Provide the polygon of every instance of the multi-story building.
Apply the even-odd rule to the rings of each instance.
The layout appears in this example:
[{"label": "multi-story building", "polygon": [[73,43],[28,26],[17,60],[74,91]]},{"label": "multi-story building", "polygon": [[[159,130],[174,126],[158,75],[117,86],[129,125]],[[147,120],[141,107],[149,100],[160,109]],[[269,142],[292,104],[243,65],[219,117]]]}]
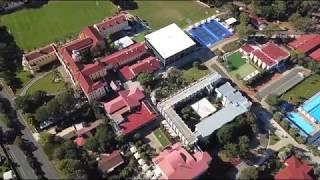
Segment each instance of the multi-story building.
[{"label": "multi-story building", "polygon": [[107,38],[112,34],[129,27],[128,22],[126,15],[121,13],[115,16],[104,19],[103,21],[94,25],[94,27],[100,34],[103,38]]},{"label": "multi-story building", "polygon": [[243,53],[246,58],[248,59],[248,63],[252,63],[265,70],[271,70],[277,68],[280,63],[281,62],[289,58],[290,54],[288,52],[281,48],[273,42],[269,42],[259,47],[260,46],[258,46],[246,44],[239,49],[239,51]]},{"label": "multi-story building", "polygon": [[145,36],[145,42],[148,47],[152,50],[157,57],[165,66],[182,57],[187,55],[194,51],[196,44],[188,35],[175,24],[173,23],[156,31]]},{"label": "multi-story building", "polygon": [[197,136],[191,131],[174,109],[178,105],[183,103],[191,99],[197,95],[205,91],[212,92],[217,84],[221,79],[221,75],[215,72],[210,74],[206,76],[194,83],[181,90],[169,97],[158,103],[157,107],[160,112],[165,119],[164,123],[169,132],[172,132],[178,136],[184,145],[194,144],[197,140]]},{"label": "multi-story building", "polygon": [[57,60],[57,57],[54,51],[53,45],[49,45],[49,46],[44,47],[33,51],[29,53],[23,55],[22,62],[24,69],[29,71],[33,74],[38,71],[39,71],[41,67],[48,64],[53,62]]},{"label": "multi-story building", "polygon": [[180,143],[177,143],[163,150],[157,157],[153,158],[153,161],[157,169],[161,172],[162,176],[158,179],[195,179],[205,172],[209,167],[209,165],[212,159],[208,152],[199,151],[193,154],[189,153],[186,149],[184,149]]}]

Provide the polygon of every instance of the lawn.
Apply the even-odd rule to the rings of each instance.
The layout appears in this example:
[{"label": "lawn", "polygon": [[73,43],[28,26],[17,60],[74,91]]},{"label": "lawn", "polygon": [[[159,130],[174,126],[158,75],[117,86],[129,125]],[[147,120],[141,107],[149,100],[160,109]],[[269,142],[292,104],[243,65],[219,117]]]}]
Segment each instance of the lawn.
[{"label": "lawn", "polygon": [[233,75],[235,77],[239,76],[240,79],[244,79],[243,78],[257,70],[255,67],[249,64],[244,64],[236,70],[230,72],[232,76]]},{"label": "lawn", "polygon": [[270,138],[270,145],[273,145],[277,143],[280,139],[279,137],[275,135],[271,135]]},{"label": "lawn", "polygon": [[244,79],[243,78],[257,70],[255,67],[245,62],[247,61],[243,58],[242,59],[242,54],[239,52],[234,52],[236,53],[231,54],[228,56],[227,57],[228,65],[231,67],[228,69],[231,69],[230,74],[235,77],[240,79]]},{"label": "lawn", "polygon": [[93,24],[100,21],[106,17],[112,15],[116,9],[112,3],[108,1],[49,1],[49,3],[39,8],[22,10],[6,15],[0,16],[0,23],[6,25],[11,33],[14,35],[16,41],[21,48],[25,50],[29,50],[46,45],[54,41],[62,40],[73,35],[76,35],[84,26]]},{"label": "lawn", "polygon": [[232,54],[227,57],[227,60],[229,64],[231,67],[231,69],[235,69],[235,70],[239,68],[247,62],[244,61],[246,60],[242,58],[242,54],[240,52],[236,52]]},{"label": "lawn", "polygon": [[200,65],[200,67],[199,68],[193,67],[187,69],[183,69],[182,71],[182,75],[183,79],[184,79],[189,83],[193,82],[201,78],[210,73],[210,70],[208,69],[204,66]]},{"label": "lawn", "polygon": [[170,143],[169,139],[167,138],[165,134],[164,134],[160,128],[159,128],[154,131],[153,132],[153,133],[157,139],[160,143],[162,147],[165,147],[169,145]]},{"label": "lawn", "polygon": [[64,81],[62,80],[59,82],[53,82],[54,80],[54,72],[51,72],[45,76],[44,77],[40,79],[36,82],[27,90],[27,94],[31,94],[35,92],[36,91],[40,90],[45,91],[51,94],[53,94],[57,93],[62,90],[64,90]]},{"label": "lawn", "polygon": [[152,29],[155,30],[174,22],[183,28],[187,27],[189,25],[199,21],[215,14],[215,10],[213,8],[209,8],[201,5],[195,1],[149,1],[136,1],[138,5],[137,9],[128,11],[131,13],[138,16],[142,19],[147,21]]},{"label": "lawn", "polygon": [[283,95],[282,94],[281,99],[292,103],[295,104],[299,104],[303,102],[311,97],[315,94],[320,91],[320,76],[319,74],[315,74],[307,78],[303,81],[297,85],[292,89]]},{"label": "lawn", "polygon": [[[17,78],[21,83],[21,87],[24,87],[32,78],[32,76],[30,72],[26,71],[19,71],[21,72],[17,72],[16,76]],[[19,90],[21,89],[17,89],[17,93]]]}]

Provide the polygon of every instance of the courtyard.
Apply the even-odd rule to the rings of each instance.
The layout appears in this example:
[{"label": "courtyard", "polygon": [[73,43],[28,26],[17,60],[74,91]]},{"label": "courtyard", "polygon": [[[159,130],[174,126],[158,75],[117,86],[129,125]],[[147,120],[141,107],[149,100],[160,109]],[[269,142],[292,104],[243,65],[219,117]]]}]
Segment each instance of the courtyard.
[{"label": "courtyard", "polygon": [[164,148],[171,144],[169,139],[168,138],[164,133],[162,130],[163,129],[158,128],[157,129],[153,131],[153,133],[156,138],[159,142],[163,148]]},{"label": "courtyard", "polygon": [[234,52],[226,57],[229,68],[226,69],[230,70],[230,73],[231,75],[238,79],[243,79],[249,75],[253,73],[258,70],[252,65],[247,63],[246,64],[246,59],[243,58],[241,53],[239,52]]},{"label": "courtyard", "polygon": [[31,94],[39,90],[44,91],[50,94],[56,94],[61,91],[65,90],[65,83],[62,79],[59,73],[55,72],[56,71],[52,71],[50,72],[30,86],[28,90],[27,89],[27,94]]}]

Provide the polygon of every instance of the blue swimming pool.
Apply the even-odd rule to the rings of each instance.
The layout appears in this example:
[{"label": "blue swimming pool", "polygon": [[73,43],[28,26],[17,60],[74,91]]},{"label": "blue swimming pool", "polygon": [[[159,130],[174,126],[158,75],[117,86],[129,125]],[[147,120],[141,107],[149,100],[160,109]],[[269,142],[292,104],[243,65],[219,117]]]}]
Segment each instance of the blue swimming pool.
[{"label": "blue swimming pool", "polygon": [[304,111],[308,112],[316,121],[318,124],[320,121],[320,93],[318,93],[312,97],[307,101],[303,104],[302,109],[303,107]]},{"label": "blue swimming pool", "polygon": [[288,119],[293,123],[301,130],[306,133],[306,134],[311,135],[311,133],[315,131],[315,127],[312,126],[307,120],[302,117],[297,113],[293,112],[291,112],[287,114]]},{"label": "blue swimming pool", "polygon": [[233,34],[219,22],[215,20],[211,20],[210,22],[207,22],[191,29],[187,30],[188,34],[189,34],[197,41],[201,44],[205,46],[209,46]]}]

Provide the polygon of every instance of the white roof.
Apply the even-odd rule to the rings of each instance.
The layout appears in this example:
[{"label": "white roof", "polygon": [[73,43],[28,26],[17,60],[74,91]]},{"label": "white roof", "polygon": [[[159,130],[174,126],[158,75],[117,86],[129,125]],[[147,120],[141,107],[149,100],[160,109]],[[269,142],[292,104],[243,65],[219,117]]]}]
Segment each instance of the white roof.
[{"label": "white roof", "polygon": [[135,153],[137,150],[135,146],[131,146],[133,147],[130,147],[130,151],[133,153]]},{"label": "white roof", "polygon": [[216,109],[206,98],[204,98],[195,103],[191,105],[192,109],[202,118],[204,118],[213,113],[217,110]]},{"label": "white roof", "polygon": [[135,158],[138,159],[140,158],[140,155],[137,151],[134,155]]},{"label": "white roof", "polygon": [[114,42],[115,46],[121,48],[119,49],[125,48],[133,44],[134,44],[134,43],[130,37],[126,36],[124,37],[119,39]]},{"label": "white roof", "polygon": [[138,162],[140,165],[144,165],[145,163],[146,162],[142,159],[139,159]]},{"label": "white roof", "polygon": [[185,32],[178,27],[175,23],[173,23],[156,31],[145,36],[146,39],[162,57],[163,58],[165,59],[174,55],[194,45],[195,45],[195,43],[189,36],[185,34]]},{"label": "white roof", "polygon": [[8,171],[3,173],[3,179],[5,180],[9,180],[14,178],[15,176],[14,172],[11,170]]},{"label": "white roof", "polygon": [[232,17],[224,21],[228,24],[229,25],[230,25],[238,21],[234,18]]}]

